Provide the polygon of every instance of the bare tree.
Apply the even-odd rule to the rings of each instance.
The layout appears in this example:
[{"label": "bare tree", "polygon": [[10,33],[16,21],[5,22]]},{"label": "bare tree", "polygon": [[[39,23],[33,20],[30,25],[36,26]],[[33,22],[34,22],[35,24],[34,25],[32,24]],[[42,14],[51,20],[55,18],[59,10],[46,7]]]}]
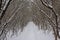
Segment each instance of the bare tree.
[{"label": "bare tree", "polygon": [[[1,40],[6,37],[5,37],[10,30],[14,33],[21,29],[21,31],[23,31],[23,29],[27,25],[28,22],[31,21],[33,21],[37,25],[38,25],[38,28],[43,29],[43,30],[50,30],[54,32],[55,40],[57,40],[57,38],[60,38],[59,31],[60,31],[60,27],[59,26],[60,26],[60,1],[59,0],[5,0],[5,1],[4,0],[3,1],[1,0],[2,2],[0,2],[1,7],[0,7],[0,13],[1,15],[0,15],[0,40]],[[2,2],[3,2],[3,3]],[[2,3],[2,4],[1,3]],[[20,25],[20,26],[19,26]],[[41,26],[40,25],[41,25]],[[41,27],[41,28],[40,27]]]}]

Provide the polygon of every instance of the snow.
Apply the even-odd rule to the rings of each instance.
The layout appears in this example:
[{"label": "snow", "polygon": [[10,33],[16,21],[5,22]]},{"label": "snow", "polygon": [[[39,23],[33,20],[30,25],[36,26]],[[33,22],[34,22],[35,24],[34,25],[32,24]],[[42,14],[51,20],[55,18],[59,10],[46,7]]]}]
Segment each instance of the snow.
[{"label": "snow", "polygon": [[54,37],[51,31],[49,34],[48,32],[44,33],[44,31],[40,30],[38,30],[38,28],[33,22],[29,22],[26,27],[25,27],[23,32],[19,33],[18,36],[16,36],[8,38],[8,40],[54,40]]}]

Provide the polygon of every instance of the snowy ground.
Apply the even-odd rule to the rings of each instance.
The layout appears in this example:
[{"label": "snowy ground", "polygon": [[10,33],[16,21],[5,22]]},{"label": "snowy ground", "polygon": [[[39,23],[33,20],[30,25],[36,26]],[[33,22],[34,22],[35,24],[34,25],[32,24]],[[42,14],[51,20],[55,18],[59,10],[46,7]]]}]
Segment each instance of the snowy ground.
[{"label": "snowy ground", "polygon": [[8,38],[8,40],[54,40],[54,37],[51,31],[49,34],[48,32],[44,33],[44,31],[40,30],[39,31],[37,27],[33,22],[29,22],[27,26],[25,28],[23,32],[17,36],[11,37],[13,38]]}]

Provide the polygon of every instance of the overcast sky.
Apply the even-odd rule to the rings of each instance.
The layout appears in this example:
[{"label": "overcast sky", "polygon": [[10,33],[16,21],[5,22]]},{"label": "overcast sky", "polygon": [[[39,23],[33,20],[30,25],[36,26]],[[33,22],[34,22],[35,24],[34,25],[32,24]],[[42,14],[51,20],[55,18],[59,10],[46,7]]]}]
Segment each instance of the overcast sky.
[{"label": "overcast sky", "polygon": [[44,31],[40,30],[39,31],[37,27],[33,22],[29,22],[22,33],[21,33],[17,36],[15,36],[11,38],[11,37],[7,39],[10,40],[54,40],[54,37],[51,31],[49,34],[48,32],[44,33]]}]

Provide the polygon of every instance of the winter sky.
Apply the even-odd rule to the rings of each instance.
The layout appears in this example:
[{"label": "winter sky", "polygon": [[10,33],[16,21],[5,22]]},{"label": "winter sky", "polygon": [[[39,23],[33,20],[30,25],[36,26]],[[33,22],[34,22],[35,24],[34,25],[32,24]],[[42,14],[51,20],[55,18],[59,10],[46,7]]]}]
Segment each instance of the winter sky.
[{"label": "winter sky", "polygon": [[23,32],[19,33],[18,36],[14,36],[7,39],[10,40],[54,40],[54,36],[53,36],[52,32],[49,32],[49,34],[46,30],[46,34],[44,31],[40,30],[39,31],[37,27],[33,22],[29,22],[25,28]]}]

